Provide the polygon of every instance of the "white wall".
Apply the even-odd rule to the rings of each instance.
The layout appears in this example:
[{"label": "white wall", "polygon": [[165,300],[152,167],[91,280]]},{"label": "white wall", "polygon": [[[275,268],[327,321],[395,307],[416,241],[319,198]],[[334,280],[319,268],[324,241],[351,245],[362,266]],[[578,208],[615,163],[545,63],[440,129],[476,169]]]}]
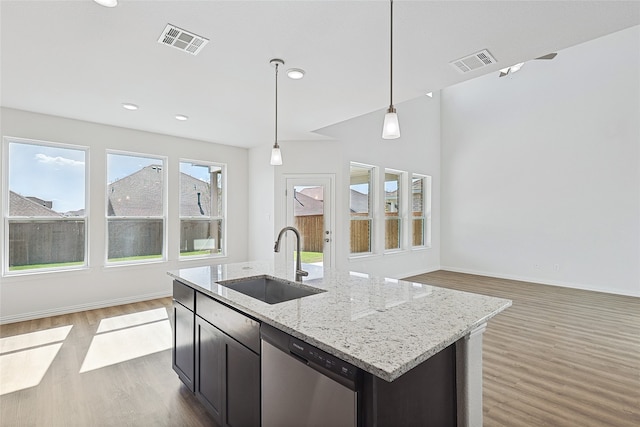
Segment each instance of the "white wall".
[{"label": "white wall", "polygon": [[273,248],[274,234],[274,178],[275,168],[269,164],[271,150],[270,146],[250,148],[248,165],[249,175],[249,188],[248,192],[249,206],[248,229],[249,240],[248,253],[248,260],[273,260],[274,256]]},{"label": "white wall", "polygon": [[442,265],[444,269],[640,296],[640,27],[634,27],[563,51],[552,61],[527,62],[520,72],[503,78],[493,74],[445,89],[442,94]]},{"label": "white wall", "polygon": [[[286,174],[335,174],[335,228],[333,235],[335,246],[335,268],[391,277],[402,277],[438,269],[440,261],[440,216],[439,211],[440,187],[440,101],[438,93],[433,98],[424,97],[396,105],[401,125],[402,137],[397,140],[382,140],[381,133],[384,110],[374,112],[322,129],[321,133],[332,138],[334,141],[304,142],[284,142],[280,144],[283,155],[283,165],[275,167],[274,185],[275,228],[282,226],[284,199],[283,179]],[[391,168],[409,172],[431,175],[433,179],[432,247],[428,249],[410,250],[385,255],[380,251],[372,256],[349,259],[349,165],[351,161],[362,162],[383,168]],[[274,229],[271,238],[255,243],[272,250],[274,237],[278,230]],[[269,153],[263,151],[257,161],[268,165]],[[385,232],[381,221],[375,228],[378,233]],[[384,178],[381,172],[379,179],[381,189]],[[265,213],[259,213],[257,218],[260,222]]]},{"label": "white wall", "polygon": [[227,262],[243,261],[247,259],[247,185],[247,150],[239,148],[91,123],[11,109],[1,108],[0,135],[85,146],[89,146],[90,179],[88,183],[90,195],[89,204],[89,266],[86,270],[5,277],[1,277],[0,294],[0,322],[14,321],[171,295],[171,279],[165,274],[168,270],[205,264],[207,261],[178,261],[179,221],[179,203],[170,203],[168,214],[168,261],[132,266],[105,267],[105,227],[106,149],[130,151],[167,157],[168,189],[168,200],[177,200],[179,164],[180,158],[227,163],[227,235],[233,237],[227,241],[228,256],[220,261]]}]

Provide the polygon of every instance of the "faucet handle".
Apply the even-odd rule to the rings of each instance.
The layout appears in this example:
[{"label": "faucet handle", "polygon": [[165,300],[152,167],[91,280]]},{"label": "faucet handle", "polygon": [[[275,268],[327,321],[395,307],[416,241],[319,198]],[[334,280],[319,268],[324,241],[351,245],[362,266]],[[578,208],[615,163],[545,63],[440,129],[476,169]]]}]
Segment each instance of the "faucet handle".
[{"label": "faucet handle", "polygon": [[307,275],[308,277],[309,273],[308,271],[300,270],[296,270],[296,274],[302,276],[306,277]]}]

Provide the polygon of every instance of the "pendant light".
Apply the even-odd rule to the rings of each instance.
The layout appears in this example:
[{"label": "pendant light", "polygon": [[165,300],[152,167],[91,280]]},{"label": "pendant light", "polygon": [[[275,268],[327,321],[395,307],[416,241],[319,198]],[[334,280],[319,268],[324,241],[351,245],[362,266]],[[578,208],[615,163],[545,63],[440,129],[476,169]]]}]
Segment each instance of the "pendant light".
[{"label": "pendant light", "polygon": [[382,139],[396,139],[400,137],[400,131],[398,118],[395,107],[393,105],[393,0],[390,0],[390,104],[385,115],[384,119],[382,135]]},{"label": "pendant light", "polygon": [[270,164],[275,166],[278,165],[282,165],[282,158],[280,148],[278,144],[278,131],[277,133],[278,125],[278,72],[279,66],[284,66],[284,61],[280,59],[272,59],[269,63],[275,66],[275,138],[273,147],[272,147]]}]

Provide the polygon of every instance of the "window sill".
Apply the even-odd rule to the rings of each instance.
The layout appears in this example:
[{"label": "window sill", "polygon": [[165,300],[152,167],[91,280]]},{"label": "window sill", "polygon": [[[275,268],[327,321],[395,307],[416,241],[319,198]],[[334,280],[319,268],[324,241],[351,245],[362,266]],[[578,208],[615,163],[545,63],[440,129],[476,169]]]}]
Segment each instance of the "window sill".
[{"label": "window sill", "polygon": [[89,271],[89,265],[84,265],[72,268],[46,269],[38,269],[28,270],[10,271],[4,272],[2,275],[3,279],[8,279],[25,277],[29,277],[53,274],[72,273],[76,272]]},{"label": "window sill", "polygon": [[138,266],[155,265],[168,262],[164,257],[160,259],[154,259],[142,261],[114,262],[106,262],[104,266],[105,269],[108,269],[122,267]]}]

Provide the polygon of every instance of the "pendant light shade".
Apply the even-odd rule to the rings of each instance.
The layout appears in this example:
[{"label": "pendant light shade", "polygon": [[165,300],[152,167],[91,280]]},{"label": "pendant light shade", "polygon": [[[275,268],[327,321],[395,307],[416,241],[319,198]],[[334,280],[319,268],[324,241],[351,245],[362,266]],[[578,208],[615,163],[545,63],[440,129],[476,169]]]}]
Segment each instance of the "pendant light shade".
[{"label": "pendant light shade", "polygon": [[385,139],[395,139],[400,137],[400,131],[398,117],[395,108],[392,106],[390,106],[386,113],[384,118],[382,138]]},{"label": "pendant light shade", "polygon": [[382,139],[396,139],[400,137],[400,130],[398,118],[395,107],[393,105],[393,0],[390,0],[390,104],[384,119],[382,134]]},{"label": "pendant light shade", "polygon": [[282,159],[281,152],[279,147],[276,143],[272,149],[271,154],[270,164],[275,166],[280,165],[282,165]]},{"label": "pendant light shade", "polygon": [[272,148],[271,155],[270,164],[274,166],[282,165],[282,157],[280,148],[278,142],[278,72],[279,66],[284,66],[284,61],[280,59],[272,59],[269,63],[275,66],[275,133],[274,144]]}]

